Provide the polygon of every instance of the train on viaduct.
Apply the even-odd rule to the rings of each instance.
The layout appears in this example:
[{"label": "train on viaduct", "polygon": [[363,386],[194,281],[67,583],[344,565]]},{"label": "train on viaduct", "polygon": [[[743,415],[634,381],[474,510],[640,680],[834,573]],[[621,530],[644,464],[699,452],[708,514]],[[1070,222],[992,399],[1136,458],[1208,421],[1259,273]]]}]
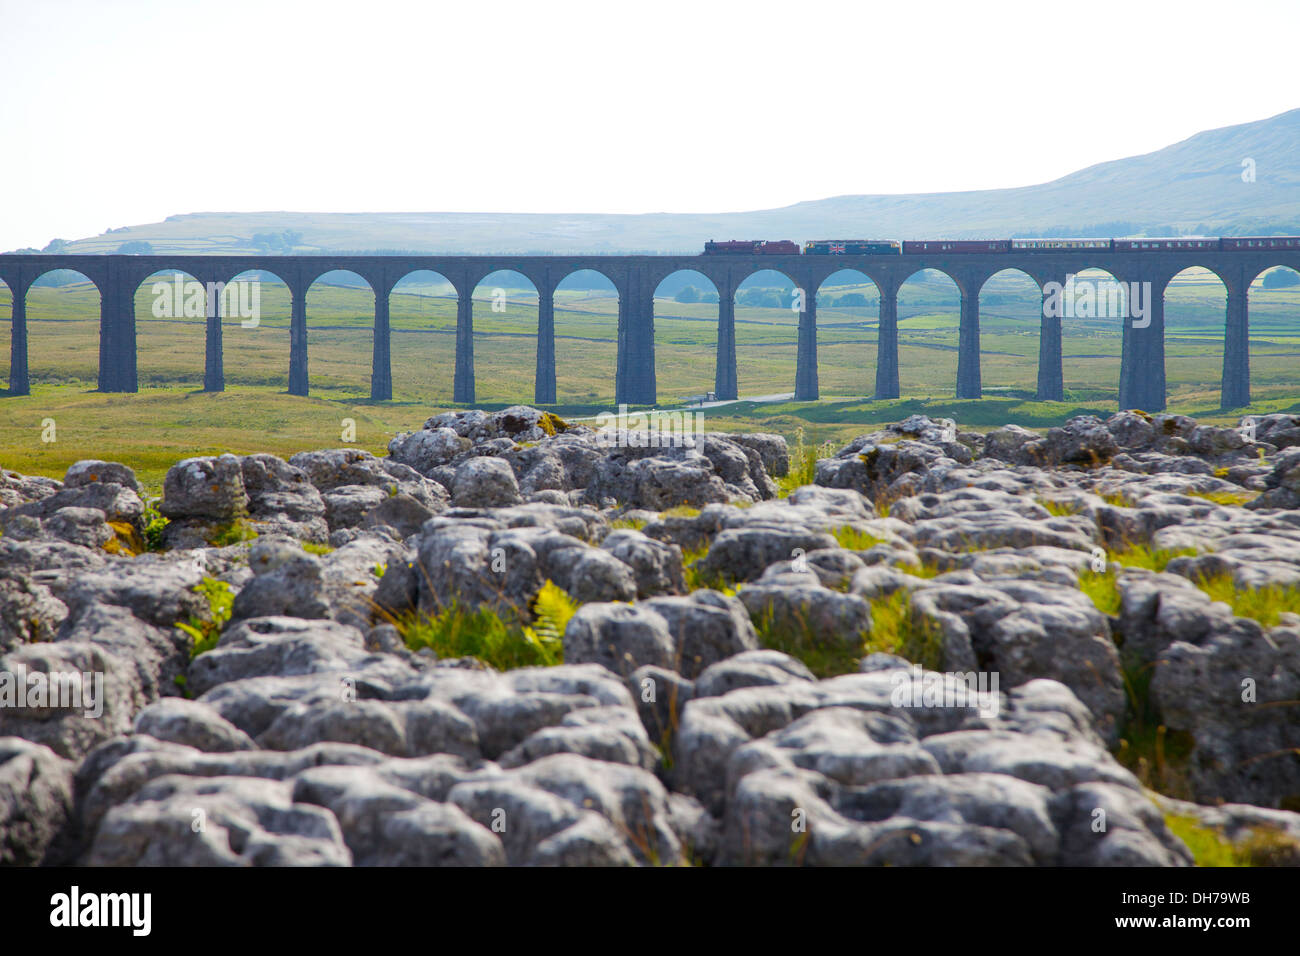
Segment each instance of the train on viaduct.
[{"label": "train on viaduct", "polygon": [[[453,402],[475,402],[473,292],[482,278],[504,269],[524,275],[538,291],[538,319],[534,403],[551,405],[556,399],[554,293],[558,284],[574,272],[592,270],[610,279],[618,293],[615,401],[632,405],[656,404],[654,292],[663,279],[681,270],[701,273],[717,287],[719,302],[714,390],[718,399],[738,398],[734,293],[746,278],[765,269],[782,273],[804,294],[798,319],[795,399],[818,399],[816,291],[831,274],[851,269],[871,280],[879,290],[878,347],[873,396],[878,399],[899,398],[898,291],[919,270],[936,270],[950,277],[961,294],[956,395],[967,399],[981,396],[979,294],[987,279],[1008,268],[1028,274],[1044,291],[1037,378],[1038,400],[1063,400],[1061,317],[1046,306],[1048,289],[1087,269],[1102,269],[1121,283],[1150,283],[1150,316],[1123,324],[1119,397],[1120,408],[1165,409],[1164,290],[1172,278],[1189,267],[1207,268],[1223,282],[1227,292],[1221,397],[1223,408],[1239,408],[1250,403],[1248,291],[1255,278],[1274,266],[1300,269],[1300,239],[1289,236],[1235,240],[1117,240],[1043,241],[1028,247],[1021,240],[959,241],[911,241],[851,246],[851,241],[814,243],[716,243],[702,255],[403,256],[327,255],[108,255],[0,254],[0,278],[12,292],[10,395],[29,394],[26,294],[35,280],[56,269],[81,272],[97,287],[101,299],[98,386],[104,392],[134,392],[138,389],[135,296],[143,281],[160,273],[183,273],[204,284],[229,282],[249,271],[270,273],[286,284],[292,295],[288,392],[306,396],[309,388],[307,290],[326,273],[345,269],[362,277],[374,292],[371,398],[392,399],[389,296],[400,279],[416,271],[440,274],[455,288],[458,297]],[[204,389],[218,391],[224,387],[221,319],[210,306],[206,329]]]}]

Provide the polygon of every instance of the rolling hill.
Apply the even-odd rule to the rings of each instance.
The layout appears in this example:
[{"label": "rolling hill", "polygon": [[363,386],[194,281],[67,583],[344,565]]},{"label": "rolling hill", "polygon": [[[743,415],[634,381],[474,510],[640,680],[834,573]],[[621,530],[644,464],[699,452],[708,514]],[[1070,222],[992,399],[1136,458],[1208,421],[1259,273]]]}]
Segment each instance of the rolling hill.
[{"label": "rolling hill", "polygon": [[[981,236],[1300,233],[1300,108],[1264,120],[1202,132],[1158,151],[1091,166],[1048,183],[1010,189],[942,193],[839,196],[768,210],[720,214],[575,215],[494,213],[415,213],[202,212],[169,217],[163,222],[126,227],[68,243],[61,251],[111,254],[128,242],[147,241],[155,252],[241,253],[257,251],[253,236],[295,233],[293,251],[476,253],[568,253],[697,252],[704,239],[735,237],[791,238],[800,241],[828,236],[901,237],[939,236],[957,238]],[[1255,181],[1243,181],[1243,164],[1248,159],[1254,162]]]}]

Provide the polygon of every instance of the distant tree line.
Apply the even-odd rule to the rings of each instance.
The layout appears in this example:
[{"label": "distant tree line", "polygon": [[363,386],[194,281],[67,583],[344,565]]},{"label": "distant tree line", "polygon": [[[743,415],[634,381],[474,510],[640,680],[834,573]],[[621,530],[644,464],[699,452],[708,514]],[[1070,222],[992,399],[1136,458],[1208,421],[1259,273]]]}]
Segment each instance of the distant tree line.
[{"label": "distant tree line", "polygon": [[252,236],[251,243],[258,250],[265,253],[291,254],[294,248],[302,242],[302,233],[288,230],[278,233],[257,233]]},{"label": "distant tree line", "polygon": [[[790,308],[793,302],[793,288],[763,288],[741,289],[736,296],[736,305],[760,308]],[[838,296],[831,296],[820,292],[817,301],[822,306],[832,308],[877,308],[879,303],[878,296],[870,296],[860,292],[851,292]],[[716,303],[720,300],[717,292],[712,290],[702,291],[691,285],[687,285],[671,297],[677,302],[686,304],[699,303]]]},{"label": "distant tree line", "polygon": [[716,303],[720,300],[718,293],[712,289],[702,291],[691,285],[686,285],[673,296],[674,300],[680,303]]},{"label": "distant tree line", "polygon": [[[1081,226],[1075,225],[1055,225],[1038,232],[1026,231],[1012,231],[1010,238],[1033,239],[1090,237],[1105,238],[1134,235],[1143,231],[1144,227],[1138,223],[1127,221],[1110,221]],[[1149,232],[1150,235],[1169,235],[1170,233],[1161,233]]]},{"label": "distant tree line", "polygon": [[1250,219],[1226,223],[1199,222],[1193,226],[1164,223],[1141,223],[1130,221],[1113,221],[1084,225],[1055,225],[1038,232],[1016,231],[1011,233],[1011,238],[1035,239],[1089,237],[1105,238],[1131,236],[1241,236],[1300,235],[1300,223],[1257,219]]},{"label": "distant tree line", "polygon": [[1276,268],[1266,273],[1263,278],[1261,284],[1263,288],[1268,289],[1282,288],[1300,285],[1300,274],[1290,268]]},{"label": "distant tree line", "polygon": [[827,304],[831,307],[844,308],[855,308],[874,307],[878,305],[878,299],[874,297],[868,298],[865,294],[853,292],[830,299]]}]

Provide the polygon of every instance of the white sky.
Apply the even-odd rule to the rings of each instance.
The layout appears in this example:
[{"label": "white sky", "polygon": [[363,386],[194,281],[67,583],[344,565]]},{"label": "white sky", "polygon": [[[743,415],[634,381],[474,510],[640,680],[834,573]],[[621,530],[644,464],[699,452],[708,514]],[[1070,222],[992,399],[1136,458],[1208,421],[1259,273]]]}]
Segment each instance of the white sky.
[{"label": "white sky", "polygon": [[963,190],[1039,183],[1100,161],[1151,151],[1206,129],[1264,118],[1297,106],[1296,45],[1300,6],[1295,0],[1030,2],[679,0],[571,0],[347,3],[276,0],[0,0],[0,250],[76,238],[186,212],[222,210],[599,212],[724,211],[767,208],[840,194]]}]

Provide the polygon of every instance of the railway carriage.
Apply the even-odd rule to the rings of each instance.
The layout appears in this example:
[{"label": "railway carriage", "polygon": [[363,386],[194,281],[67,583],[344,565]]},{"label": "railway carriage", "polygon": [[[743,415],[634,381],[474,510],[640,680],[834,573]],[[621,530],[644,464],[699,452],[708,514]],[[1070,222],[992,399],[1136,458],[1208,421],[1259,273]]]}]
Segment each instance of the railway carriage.
[{"label": "railway carriage", "polygon": [[804,254],[809,255],[899,255],[901,249],[900,242],[891,240],[817,240],[807,242],[804,247]]},{"label": "railway carriage", "polygon": [[1300,237],[1287,237],[1275,236],[1273,237],[1226,237],[1221,240],[1223,250],[1228,251],[1290,250],[1300,249]]},{"label": "railway carriage", "polygon": [[1198,237],[1162,238],[1149,237],[1133,239],[1114,239],[1114,251],[1119,252],[1152,251],[1217,251],[1222,247],[1220,238]]},{"label": "railway carriage", "polygon": [[1112,251],[1113,240],[1092,238],[1046,238],[1044,239],[1011,239],[1010,244],[1011,251],[1024,252],[1089,251]]},{"label": "railway carriage", "polygon": [[902,254],[907,255],[945,253],[971,254],[980,253],[1005,253],[1010,251],[1010,240],[907,240],[902,243]]},{"label": "railway carriage", "polygon": [[1188,236],[1184,237],[1145,237],[1120,239],[1070,238],[989,240],[850,240],[815,240],[807,242],[803,248],[789,240],[734,240],[706,242],[703,255],[885,255],[1036,253],[1081,251],[1134,253],[1169,251],[1249,251],[1300,250],[1300,236],[1235,237],[1225,238]]}]

